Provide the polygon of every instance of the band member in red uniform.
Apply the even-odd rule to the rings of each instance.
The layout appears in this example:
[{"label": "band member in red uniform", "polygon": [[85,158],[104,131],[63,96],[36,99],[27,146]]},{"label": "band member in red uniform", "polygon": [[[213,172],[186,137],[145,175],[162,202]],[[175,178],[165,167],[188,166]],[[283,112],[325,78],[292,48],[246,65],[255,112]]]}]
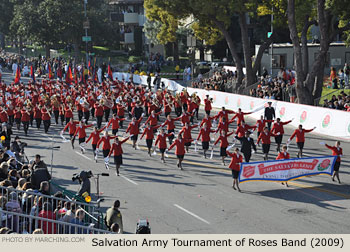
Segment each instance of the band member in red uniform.
[{"label": "band member in red uniform", "polygon": [[30,118],[30,114],[28,110],[25,108],[24,107],[21,111],[21,121],[23,125],[25,134],[26,137],[28,133],[28,131]]},{"label": "band member in red uniform", "polygon": [[341,162],[341,158],[343,154],[342,148],[340,146],[340,141],[336,141],[334,146],[329,146],[331,145],[326,144],[323,142],[319,143],[325,146],[332,151],[332,155],[337,157],[336,161],[334,165],[334,170],[332,178],[333,181],[335,181],[335,177],[337,177],[339,185],[340,184],[341,184],[339,176],[339,170]]},{"label": "band member in red uniform", "polygon": [[305,133],[308,133],[314,130],[316,127],[312,128],[314,129],[308,129],[310,130],[303,129],[302,125],[299,125],[298,130],[297,128],[289,139],[288,138],[287,145],[291,142],[295,135],[296,137],[296,142],[299,150],[298,154],[298,158],[302,158],[303,153],[303,149],[305,141]]},{"label": "band member in red uniform", "polygon": [[94,106],[95,110],[95,115],[97,123],[97,128],[101,128],[102,124],[102,123],[104,112],[102,104],[99,103],[101,102],[96,102]]},{"label": "band member in red uniform", "polygon": [[[191,130],[199,126],[197,125],[190,126],[189,123],[185,123],[187,124],[183,127],[179,133],[180,134],[184,133],[183,134],[184,141],[185,140],[187,140],[192,139],[191,132]],[[191,141],[186,141],[185,145],[186,147],[186,152],[189,152],[189,148],[191,145]]]},{"label": "band member in red uniform", "polygon": [[20,130],[21,120],[22,112],[21,114],[21,109],[18,107],[16,107],[14,111],[14,120],[16,124],[17,128],[17,130]]},{"label": "band member in red uniform", "polygon": [[232,158],[230,164],[229,163],[229,168],[232,170],[233,184],[232,186],[235,191],[236,189],[235,184],[236,184],[238,191],[241,192],[240,188],[239,187],[238,178],[240,169],[240,165],[243,161],[243,156],[239,153],[239,149],[237,148],[236,147],[234,153],[230,153],[229,151],[226,151],[226,154]]},{"label": "band member in red uniform", "polygon": [[[116,136],[110,136],[108,133],[108,131],[105,131],[103,136],[100,139],[97,144],[97,148],[99,148],[101,143],[102,143],[102,148],[104,160],[109,155],[111,147],[110,142],[110,140],[116,138]],[[108,168],[108,166],[105,167]]]},{"label": "band member in red uniform", "polygon": [[119,176],[119,169],[122,164],[123,164],[122,155],[123,154],[122,145],[124,143],[130,138],[128,137],[126,138],[121,141],[120,142],[118,136],[117,138],[116,136],[115,141],[112,145],[112,146],[108,155],[109,157],[112,155],[113,155],[115,164],[116,166],[116,175]]},{"label": "band member in red uniform", "polygon": [[204,124],[203,128],[201,128],[197,138],[197,142],[201,137],[203,153],[204,158],[207,158],[206,154],[209,148],[210,137],[210,133],[214,133],[216,131],[214,130],[210,130],[212,129],[208,128],[207,124]]},{"label": "band member in red uniform", "polygon": [[[283,146],[282,147],[282,151],[278,153],[278,157],[277,155],[276,160],[290,159],[290,156],[288,152],[287,151],[287,146],[285,145]],[[286,180],[286,185],[288,188],[288,183]],[[282,185],[284,185],[284,182],[282,182]]]},{"label": "band member in red uniform", "polygon": [[219,123],[218,128],[217,126],[216,132],[219,132],[220,130],[220,134],[223,130],[224,131],[228,132],[229,130],[229,124],[233,123],[233,121],[227,122],[226,117],[223,117]]},{"label": "band member in red uniform", "polygon": [[162,127],[163,127],[167,125],[167,129],[169,137],[168,136],[169,142],[170,146],[171,145],[174,138],[174,134],[170,134],[173,133],[175,133],[175,124],[174,122],[179,120],[182,118],[180,117],[174,119],[169,115],[168,114],[167,119],[162,125]]},{"label": "band member in red uniform", "polygon": [[153,127],[157,126],[158,121],[158,117],[161,113],[161,111],[157,113],[155,113],[154,109],[151,113],[151,114],[148,118],[144,124],[145,125],[147,125],[147,123],[151,123],[149,124]]},{"label": "band member in red uniform", "polygon": [[112,123],[112,134],[115,135],[118,133],[119,127],[119,121],[125,120],[125,118],[119,118],[118,119],[117,114],[113,114],[113,115],[109,122],[107,126],[108,129]]},{"label": "band member in red uniform", "polygon": [[86,129],[91,127],[93,126],[92,124],[88,125],[85,124],[83,120],[81,120],[79,125],[76,129],[75,134],[74,132],[74,136],[75,138],[77,134],[78,135],[79,145],[81,149],[82,153],[84,153],[84,150],[82,146],[80,145],[83,143],[85,143],[86,133]]},{"label": "band member in red uniform", "polygon": [[229,121],[228,119],[228,115],[231,114],[235,114],[235,112],[231,110],[226,110],[225,107],[222,107],[222,109],[215,117],[215,119],[220,118],[220,123],[224,117],[225,118],[227,123]]},{"label": "band member in red uniform", "polygon": [[169,152],[175,145],[176,147],[175,153],[178,159],[177,167],[183,170],[182,163],[183,160],[185,155],[185,144],[194,140],[192,139],[183,139],[181,134],[179,134],[177,139],[174,142],[169,148]]},{"label": "band member in red uniform", "polygon": [[48,132],[51,122],[50,123],[51,118],[51,115],[49,111],[45,105],[41,110],[43,125],[44,123],[44,129],[45,133],[49,133]]},{"label": "band member in red uniform", "polygon": [[[155,145],[156,147],[158,143],[158,147],[161,154],[161,159],[163,163],[165,163],[164,154],[167,148],[166,138],[168,137],[168,139],[170,135],[174,135],[174,133],[173,132],[166,134],[165,134],[163,129],[161,127],[160,132],[157,137],[155,143]],[[170,140],[169,141],[170,143]]]},{"label": "band member in red uniform", "polygon": [[[293,121],[291,120],[285,122],[281,122],[280,118],[277,118],[276,122],[273,125],[271,132],[275,134],[280,133],[280,134],[275,137],[275,141],[277,145],[277,152],[280,152],[280,146],[282,142],[284,133],[284,128],[283,126],[288,124]],[[267,121],[269,121],[268,119]]]},{"label": "band member in red uniform", "polygon": [[141,122],[143,118],[144,117],[140,117],[139,121],[138,119],[137,121],[135,117],[133,117],[131,122],[130,122],[128,127],[125,133],[131,132],[130,133],[130,137],[133,142],[133,148],[137,149],[136,143],[137,143],[138,136],[139,132],[139,127]]},{"label": "band member in red uniform", "polygon": [[94,158],[97,163],[97,146],[98,142],[100,139],[100,134],[106,127],[103,128],[99,130],[97,127],[94,127],[94,131],[91,132],[88,139],[86,141],[87,144],[92,138],[92,147],[94,155]]},{"label": "band member in red uniform", "polygon": [[143,134],[142,134],[140,139],[142,139],[145,134],[146,134],[146,144],[148,149],[148,153],[150,157],[151,155],[151,151],[153,143],[154,135],[154,131],[158,129],[161,125],[156,126],[152,127],[149,122],[148,127],[144,128]]},{"label": "band member in red uniform", "polygon": [[215,141],[214,146],[220,141],[220,155],[222,159],[222,163],[225,167],[225,160],[224,162],[226,155],[227,157],[226,149],[228,146],[228,142],[227,138],[233,134],[235,133],[233,132],[227,134],[225,130],[221,131],[221,134],[217,140]]},{"label": "band member in red uniform", "polygon": [[270,123],[274,121],[275,120],[265,120],[263,115],[260,116],[262,117],[258,120],[257,121],[255,127],[256,125],[257,131],[257,138],[259,137],[260,133],[262,133],[266,125],[266,123],[270,122]]},{"label": "band member in red uniform", "polygon": [[262,141],[262,145],[264,156],[264,160],[267,161],[271,143],[271,136],[276,136],[280,134],[281,133],[274,134],[269,131],[268,127],[265,127],[263,132],[259,135],[257,142],[258,145],[261,139]]},{"label": "band member in red uniform", "polygon": [[238,126],[236,130],[235,134],[240,138],[244,137],[246,132],[253,129],[253,130],[257,127],[255,126],[251,126],[245,123],[246,122],[241,122],[241,125],[238,125]]},{"label": "band member in red uniform", "polygon": [[69,130],[69,132],[71,144],[73,149],[74,149],[74,143],[75,139],[74,135],[76,130],[76,125],[80,123],[77,121],[73,121],[73,118],[71,117],[69,122],[67,123],[65,127],[61,132],[62,135],[68,128]]},{"label": "band member in red uniform", "polygon": [[71,119],[72,117],[73,119],[73,111],[71,107],[72,106],[66,105],[64,108],[64,109],[66,124],[68,124],[68,123]]},{"label": "band member in red uniform", "polygon": [[206,98],[204,100],[204,108],[206,115],[210,116],[210,113],[212,109],[212,98],[209,99],[209,95],[206,95]]},{"label": "band member in red uniform", "polygon": [[241,125],[242,122],[245,122],[244,117],[244,115],[248,115],[253,113],[251,112],[242,112],[241,108],[239,108],[237,113],[235,113],[235,116],[230,120],[232,121],[236,120],[234,119],[237,118],[237,125]]},{"label": "band member in red uniform", "polygon": [[212,126],[212,120],[216,117],[212,116],[214,117],[209,117],[208,114],[205,114],[204,117],[201,122],[200,127],[201,127],[205,124],[207,124],[207,126],[210,130]]}]

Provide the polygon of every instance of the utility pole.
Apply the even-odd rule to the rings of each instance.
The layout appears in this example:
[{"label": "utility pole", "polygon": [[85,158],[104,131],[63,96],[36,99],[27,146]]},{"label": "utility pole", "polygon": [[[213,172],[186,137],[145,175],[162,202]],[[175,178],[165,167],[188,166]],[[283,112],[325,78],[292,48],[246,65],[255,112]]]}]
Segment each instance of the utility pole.
[{"label": "utility pole", "polygon": [[[84,0],[84,6],[85,18],[85,22],[88,23],[87,12],[87,6],[88,0]],[[89,59],[88,52],[88,41],[87,38],[85,42],[86,44],[86,66],[88,66],[88,57]],[[89,36],[88,35],[88,31],[89,25],[84,24],[85,33],[85,37]]]},{"label": "utility pole", "polygon": [[[271,47],[271,79],[273,76],[273,42],[272,40]],[[273,24],[274,18],[273,13],[274,9],[272,6],[271,21],[271,37],[273,33]]]}]

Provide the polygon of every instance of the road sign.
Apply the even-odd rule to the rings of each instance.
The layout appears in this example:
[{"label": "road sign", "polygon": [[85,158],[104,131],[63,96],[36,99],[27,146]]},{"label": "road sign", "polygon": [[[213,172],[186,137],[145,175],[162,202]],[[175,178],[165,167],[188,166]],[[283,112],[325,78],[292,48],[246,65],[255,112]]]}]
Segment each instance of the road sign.
[{"label": "road sign", "polygon": [[90,56],[95,56],[95,53],[89,53]]},{"label": "road sign", "polygon": [[268,32],[267,35],[268,38],[270,38],[272,34],[272,32]]},{"label": "road sign", "polygon": [[83,22],[83,28],[85,29],[89,29],[90,27],[90,23],[88,19],[87,20]]},{"label": "road sign", "polygon": [[87,42],[91,41],[91,36],[83,36],[82,39],[82,41]]}]

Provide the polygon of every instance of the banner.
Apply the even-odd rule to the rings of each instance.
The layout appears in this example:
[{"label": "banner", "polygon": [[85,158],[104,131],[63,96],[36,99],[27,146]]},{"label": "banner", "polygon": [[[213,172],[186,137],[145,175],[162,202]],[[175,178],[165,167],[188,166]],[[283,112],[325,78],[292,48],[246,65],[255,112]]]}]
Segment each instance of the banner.
[{"label": "banner", "polygon": [[293,180],[305,176],[324,174],[332,175],[334,166],[337,156],[320,156],[322,157],[317,157],[294,159],[289,159],[268,161],[262,162],[242,163],[241,166],[239,176],[239,182],[254,181],[260,180],[261,181],[284,181]]}]

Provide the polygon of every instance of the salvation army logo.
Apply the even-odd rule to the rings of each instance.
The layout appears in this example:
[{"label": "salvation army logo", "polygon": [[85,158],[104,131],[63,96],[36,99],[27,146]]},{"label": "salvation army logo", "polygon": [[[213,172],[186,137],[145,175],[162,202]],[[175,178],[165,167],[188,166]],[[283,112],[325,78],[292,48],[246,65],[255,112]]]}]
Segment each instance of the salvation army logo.
[{"label": "salvation army logo", "polygon": [[250,104],[250,109],[252,110],[254,107],[254,101],[251,101]]},{"label": "salvation army logo", "polygon": [[324,159],[326,160],[323,160],[321,164],[319,164],[317,168],[319,172],[320,171],[323,171],[327,169],[328,169],[328,168],[330,165],[331,161],[328,159]]},{"label": "salvation army logo", "polygon": [[245,166],[243,170],[243,176],[247,178],[248,178],[254,175],[255,173],[255,166]]},{"label": "salvation army logo", "polygon": [[331,117],[328,113],[324,118],[322,122],[322,127],[325,128],[326,128],[330,125],[331,121]]},{"label": "salvation army logo", "polygon": [[241,106],[241,100],[239,98],[237,101],[237,107],[240,108]]},{"label": "salvation army logo", "polygon": [[301,113],[300,118],[300,123],[304,123],[306,121],[307,117],[307,112],[305,110]]},{"label": "salvation army logo", "polygon": [[286,108],[285,107],[281,107],[281,109],[279,111],[280,116],[282,119],[285,115]]},{"label": "salvation army logo", "polygon": [[229,101],[229,99],[227,95],[225,98],[225,105],[227,105]]}]

